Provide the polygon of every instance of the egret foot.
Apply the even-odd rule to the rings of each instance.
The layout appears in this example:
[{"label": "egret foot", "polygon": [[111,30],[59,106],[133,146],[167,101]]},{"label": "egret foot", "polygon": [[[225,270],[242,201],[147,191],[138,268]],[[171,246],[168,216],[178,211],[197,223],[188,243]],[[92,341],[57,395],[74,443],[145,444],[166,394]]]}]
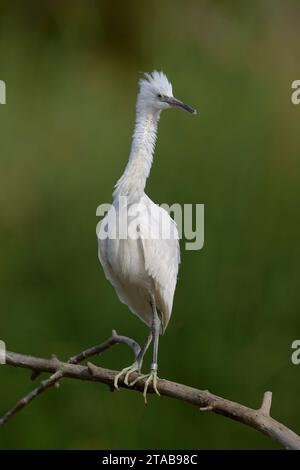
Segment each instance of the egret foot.
[{"label": "egret foot", "polygon": [[128,380],[131,373],[136,372],[140,372],[140,365],[138,362],[134,362],[132,365],[123,369],[117,374],[116,375],[114,379],[114,385],[115,389],[118,389],[118,382],[121,377],[121,376],[125,374],[124,381],[124,382],[128,387],[129,383]]},{"label": "egret foot", "polygon": [[160,396],[160,394],[157,388],[157,370],[155,369],[156,370],[151,370],[151,372],[150,373],[145,375],[141,375],[134,380],[134,381],[129,384],[129,386],[133,386],[139,381],[146,378],[145,382],[143,394],[145,405],[147,405],[147,391],[150,384],[152,383],[153,389],[155,393],[159,396]]}]

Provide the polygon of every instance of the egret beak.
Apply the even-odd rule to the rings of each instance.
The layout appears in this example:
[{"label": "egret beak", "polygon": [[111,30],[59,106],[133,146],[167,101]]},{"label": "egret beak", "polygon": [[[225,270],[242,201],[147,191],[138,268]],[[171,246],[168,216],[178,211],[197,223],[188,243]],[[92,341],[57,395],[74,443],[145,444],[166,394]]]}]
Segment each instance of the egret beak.
[{"label": "egret beak", "polygon": [[173,97],[166,97],[162,100],[165,102],[169,104],[170,106],[175,107],[179,107],[193,114],[197,114],[197,113],[196,109],[193,108],[177,99]]}]

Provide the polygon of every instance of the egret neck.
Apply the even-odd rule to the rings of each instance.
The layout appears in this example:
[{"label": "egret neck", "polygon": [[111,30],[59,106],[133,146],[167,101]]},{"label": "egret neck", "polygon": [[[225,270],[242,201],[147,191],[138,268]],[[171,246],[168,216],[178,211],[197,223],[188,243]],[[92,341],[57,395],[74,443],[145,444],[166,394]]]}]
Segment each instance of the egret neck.
[{"label": "egret neck", "polygon": [[143,103],[137,101],[137,114],[135,127],[133,135],[132,145],[128,163],[123,174],[117,183],[113,195],[115,201],[120,196],[126,196],[128,204],[137,203],[144,193],[147,178],[148,178],[152,164],[157,132],[157,128],[160,115],[160,111],[149,108],[143,109]]}]

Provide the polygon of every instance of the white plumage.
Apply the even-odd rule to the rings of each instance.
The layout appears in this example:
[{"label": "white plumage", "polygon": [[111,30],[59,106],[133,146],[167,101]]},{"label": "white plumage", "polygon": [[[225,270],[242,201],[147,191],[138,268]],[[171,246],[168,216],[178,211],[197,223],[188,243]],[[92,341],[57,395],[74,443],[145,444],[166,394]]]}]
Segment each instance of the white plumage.
[{"label": "white plumage", "polygon": [[[177,226],[166,211],[155,204],[147,195],[143,194],[138,207],[133,209],[136,214],[128,219],[134,218],[135,223],[139,229],[139,237],[135,239],[109,239],[99,240],[99,257],[107,279],[112,283],[121,301],[129,307],[131,311],[135,314],[150,327],[152,326],[153,314],[151,305],[149,301],[149,294],[153,295],[156,303],[156,307],[161,316],[162,329],[165,330],[171,315],[180,257]],[[110,219],[110,230],[115,222],[115,213],[119,217],[118,205],[114,202],[111,210],[114,211],[112,219],[108,213],[101,223],[107,224]],[[166,233],[170,232],[173,238],[159,239],[159,233],[163,223]],[[122,210],[130,211],[130,205]],[[143,212],[138,210],[144,208]]]},{"label": "white plumage", "polygon": [[136,121],[130,157],[124,173],[116,184],[111,208],[101,223],[101,233],[107,233],[107,237],[99,236],[99,257],[106,277],[114,287],[120,300],[150,328],[150,334],[139,356],[133,365],[123,370],[116,376],[115,383],[116,388],[121,374],[126,373],[124,381],[127,385],[130,373],[141,370],[143,357],[149,345],[153,340],[153,356],[151,371],[146,380],[144,393],[145,399],[148,385],[151,381],[157,394],[156,380],[158,337],[167,327],[171,314],[180,258],[177,226],[166,211],[154,203],[144,192],[146,181],[151,168],[159,118],[162,110],[174,106],[180,107],[195,114],[193,109],[173,97],[172,87],[164,73],[155,71],[151,74],[145,74],[145,78],[139,81],[140,89],[137,100],[136,113]]}]

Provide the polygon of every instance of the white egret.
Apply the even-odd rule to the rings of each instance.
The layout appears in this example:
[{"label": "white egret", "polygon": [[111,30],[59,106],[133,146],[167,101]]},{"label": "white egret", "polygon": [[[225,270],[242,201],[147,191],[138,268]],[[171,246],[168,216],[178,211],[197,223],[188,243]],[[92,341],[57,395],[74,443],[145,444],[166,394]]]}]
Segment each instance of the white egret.
[{"label": "white egret", "polygon": [[[147,324],[150,330],[149,335],[136,360],[131,366],[125,368],[115,376],[114,385],[118,389],[118,381],[125,373],[124,382],[128,385],[133,385],[139,380],[146,377],[143,395],[146,401],[147,388],[151,383],[155,392],[159,395],[157,388],[158,350],[159,335],[164,332],[170,319],[180,260],[180,254],[176,224],[166,211],[154,203],[144,192],[146,181],[151,169],[159,119],[162,110],[177,106],[195,115],[197,111],[173,97],[172,86],[163,72],[153,71],[138,82],[140,87],[136,107],[136,121],[129,161],[123,174],[117,183],[113,195],[113,204],[101,223],[101,228],[105,227],[108,237],[99,237],[99,257],[106,277],[114,287],[121,302],[127,305],[131,311]],[[145,352],[153,342],[153,352],[150,373],[139,377],[129,384],[129,377],[132,372],[140,373]],[[126,233],[129,224],[134,222],[135,234]],[[162,237],[162,226],[164,234],[169,233],[167,237]]]}]

